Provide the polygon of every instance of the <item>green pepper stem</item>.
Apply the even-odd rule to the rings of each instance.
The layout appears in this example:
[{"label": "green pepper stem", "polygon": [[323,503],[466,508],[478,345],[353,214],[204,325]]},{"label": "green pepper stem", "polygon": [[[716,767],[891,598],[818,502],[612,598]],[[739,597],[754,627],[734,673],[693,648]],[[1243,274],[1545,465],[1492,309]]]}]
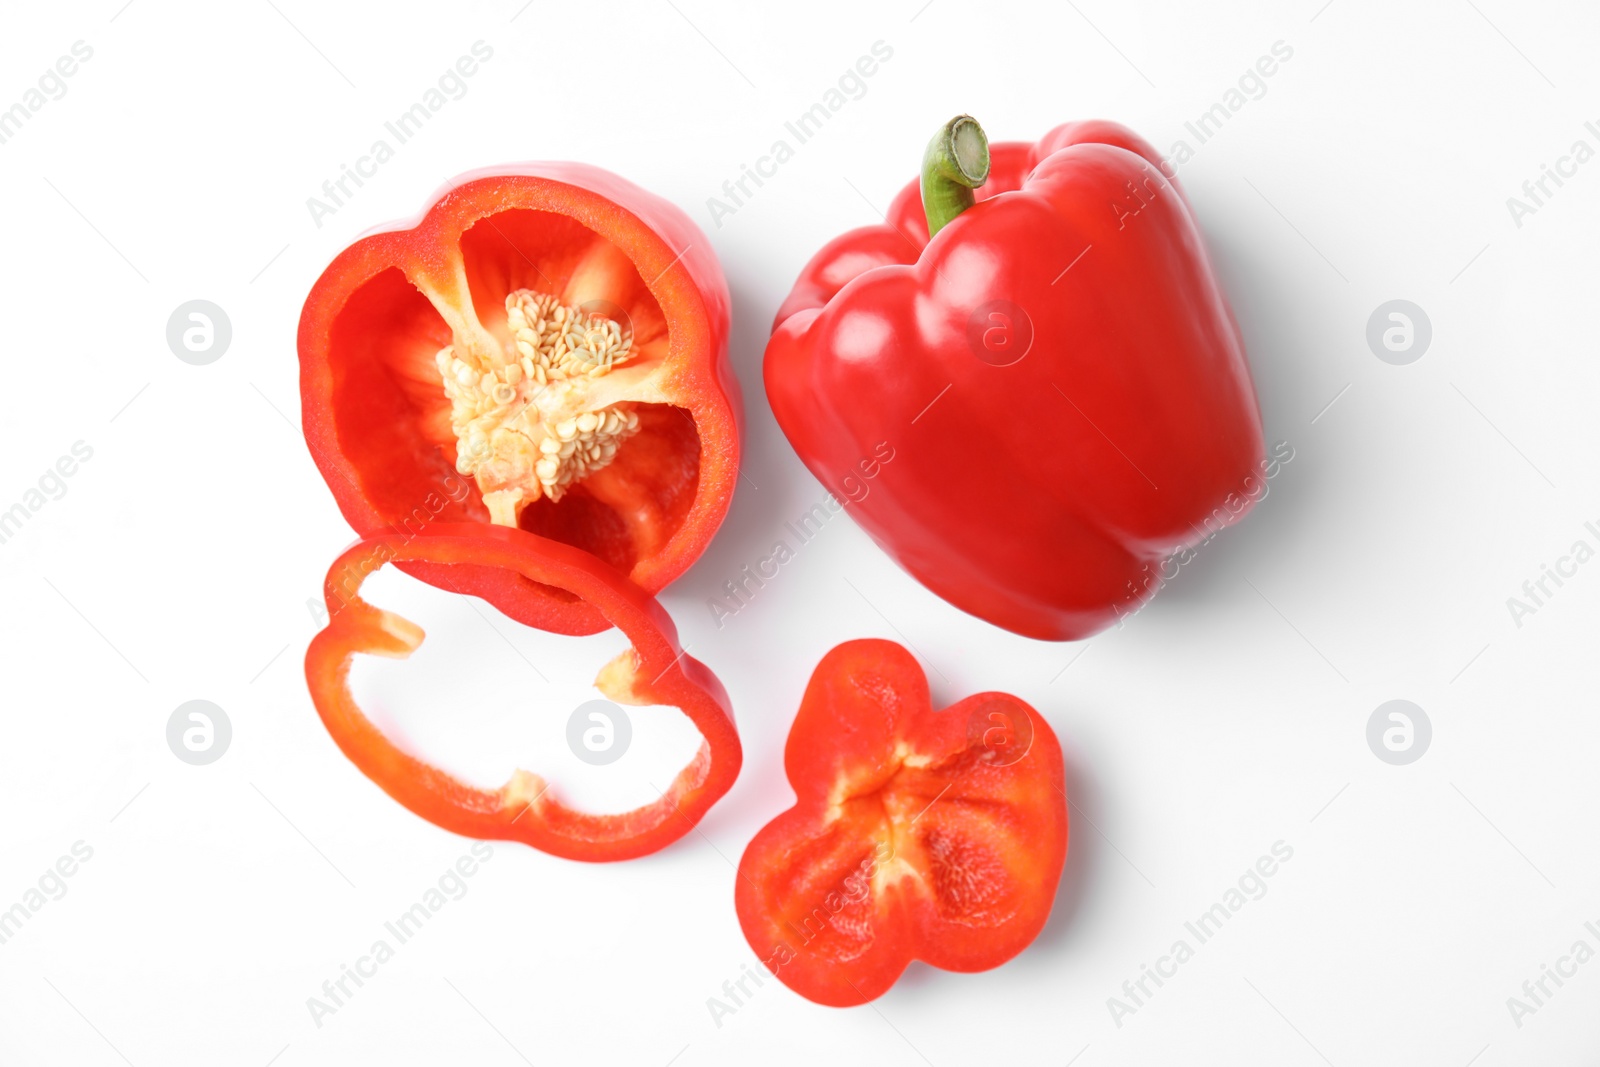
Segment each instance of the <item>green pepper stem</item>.
[{"label": "green pepper stem", "polygon": [[983,185],[988,176],[990,164],[988,140],[980,124],[969,115],[959,115],[944,125],[930,141],[924,155],[921,177],[921,194],[930,238],[956,217],[975,203],[973,190]]}]

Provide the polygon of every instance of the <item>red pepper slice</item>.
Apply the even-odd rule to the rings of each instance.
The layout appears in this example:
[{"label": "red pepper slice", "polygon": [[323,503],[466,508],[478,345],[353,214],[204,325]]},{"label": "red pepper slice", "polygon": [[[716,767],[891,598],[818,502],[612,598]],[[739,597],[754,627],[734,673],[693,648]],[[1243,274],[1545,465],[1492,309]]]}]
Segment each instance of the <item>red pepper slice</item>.
[{"label": "red pepper slice", "polygon": [[[739,469],[738,388],[726,358],[730,297],[710,242],[678,208],[606,171],[576,163],[535,163],[478,171],[454,180],[418,220],[362,237],[336,257],[312,287],[298,325],[303,423],[310,451],[347,520],[364,538],[447,521],[515,526],[592,552],[652,593],[676,578],[702,553],[728,509]],[[458,564],[447,573],[422,560],[403,569],[438,586],[479,595],[522,623],[571,635],[597,632],[605,623],[592,605],[506,570]]]},{"label": "red pepper slice", "polygon": [[[347,757],[368,777],[408,809],[440,827],[470,837],[519,841],[556,856],[585,861],[623,860],[654,852],[683,836],[732,785],[740,769],[742,752],[726,691],[708,667],[682,652],[671,618],[655,599],[585,551],[514,529],[442,522],[409,536],[382,536],[355,543],[333,563],[324,586],[330,622],[310,643],[305,669],[312,699],[328,731]],[[426,562],[446,573],[469,565],[498,568],[575,596],[625,633],[633,645],[601,669],[595,684],[609,699],[625,705],[676,705],[694,722],[704,739],[699,751],[659,800],[628,813],[597,815],[572,810],[553,797],[541,778],[520,769],[500,791],[474,788],[398,749],[362,712],[348,688],[349,665],[356,653],[406,658],[424,639],[421,627],[364,601],[358,593],[366,578],[385,563]]]},{"label": "red pepper slice", "polygon": [[981,693],[934,713],[926,678],[913,656],[895,642],[874,639],[845,642],[826,654],[812,675],[787,742],[784,765],[798,802],[757,833],[739,863],[735,905],[745,936],[765,966],[794,991],[822,1005],[849,1006],[871,1001],[889,988],[913,958],[943,969],[970,972],[992,968],[1015,956],[1035,938],[1047,920],[1064,863],[1069,838],[1062,753],[1050,725],[1034,709],[1007,693]]},{"label": "red pepper slice", "polygon": [[[778,314],[765,356],[765,381],[774,414],[797,453],[876,541],[923,585],[959,608],[1019,634],[1053,640],[1080,639],[1131,613],[1159,587],[1159,562],[1237,520],[1265,491],[1261,420],[1245,351],[1195,218],[1157,153],[1134,133],[1109,122],[1062,125],[1037,143],[987,143],[976,123],[964,116],[949,124],[930,147],[924,183],[913,182],[893,201],[885,223],[854,230],[830,242],[808,263]],[[879,465],[873,458],[878,441],[896,450],[894,463]]]}]

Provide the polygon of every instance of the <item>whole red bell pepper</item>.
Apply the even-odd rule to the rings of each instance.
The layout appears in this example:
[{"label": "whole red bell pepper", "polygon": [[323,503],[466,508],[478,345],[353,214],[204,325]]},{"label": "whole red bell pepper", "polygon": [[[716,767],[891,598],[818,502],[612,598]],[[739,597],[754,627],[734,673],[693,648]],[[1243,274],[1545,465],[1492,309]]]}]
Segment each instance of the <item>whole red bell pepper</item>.
[{"label": "whole red bell pepper", "polygon": [[[447,830],[475,838],[515,840],[560,857],[588,861],[623,860],[651,853],[682,837],[735,782],[743,755],[726,693],[714,673],[681,650],[671,619],[655,599],[590,553],[512,528],[438,522],[412,535],[386,535],[355,543],[334,562],[324,583],[329,622],[308,647],[305,670],[312,699],[330,735],[349,759],[388,794],[415,813]],[[600,670],[595,686],[611,700],[628,705],[670,705],[680,708],[705,738],[697,754],[656,802],[627,813],[596,815],[570,809],[551,794],[542,778],[520,769],[500,791],[479,790],[400,750],[361,711],[350,691],[347,676],[355,654],[408,657],[424,640],[421,627],[363,601],[359,590],[368,576],[383,565],[421,562],[444,574],[470,567],[497,568],[576,598],[623,631],[633,644]]]},{"label": "whole red bell pepper", "polygon": [[981,693],[935,713],[925,675],[911,654],[892,641],[856,639],[836,647],[822,659],[810,680],[785,748],[785,766],[797,803],[764,827],[747,847],[738,868],[736,907],[742,929],[763,965],[794,991],[818,1003],[837,1006],[864,1004],[885,992],[914,958],[953,971],[983,971],[1011,959],[1036,937],[1048,919],[1067,853],[1068,825],[1062,753],[1048,722],[1026,703],[1004,693]]},{"label": "whole red bell pepper", "polygon": [[923,176],[896,197],[883,223],[848,232],[825,246],[808,264],[778,313],[765,356],[765,380],[774,415],[808,468],[842,500],[878,442],[888,441],[898,457],[848,509],[872,537],[920,582],[955,606],[1022,635],[1055,640],[1083,638],[1132,612],[1158,585],[1150,568],[1240,517],[1261,493],[1263,432],[1244,347],[1189,205],[1151,146],[1111,122],[1079,122],[1058,127],[1037,143],[988,143],[977,123],[964,115],[946,126],[929,146]]},{"label": "whole red bell pepper", "polygon": [[[653,593],[679,575],[702,553],[727,511],[739,470],[738,390],[726,358],[730,297],[710,243],[678,208],[601,169],[574,163],[534,163],[480,171],[455,179],[419,219],[360,238],[331,262],[306,299],[299,327],[303,424],[311,453],[346,518],[361,536],[408,531],[437,520],[517,527],[587,550]],[[606,624],[593,605],[509,571],[463,561],[447,570],[418,559],[402,566],[435,585],[481,596],[523,623],[568,634],[594,633]]]}]

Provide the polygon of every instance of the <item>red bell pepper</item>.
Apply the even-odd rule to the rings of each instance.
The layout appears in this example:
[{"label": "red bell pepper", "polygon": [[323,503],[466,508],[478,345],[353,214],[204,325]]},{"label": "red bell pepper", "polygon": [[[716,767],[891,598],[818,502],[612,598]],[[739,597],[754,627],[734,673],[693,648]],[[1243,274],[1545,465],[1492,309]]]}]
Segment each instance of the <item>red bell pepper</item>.
[{"label": "red bell pepper", "polygon": [[865,1003],[886,992],[913,958],[953,971],[984,971],[1014,957],[1038,935],[1049,915],[1067,852],[1068,827],[1062,753],[1048,722],[1025,703],[1004,693],[982,693],[934,713],[925,674],[905,648],[885,640],[855,640],[832,649],[814,671],[788,739],[784,764],[798,802],[758,832],[739,863],[735,903],[742,929],[763,964],[791,989],[818,1003],[840,1007]]},{"label": "red bell pepper", "polygon": [[[591,861],[623,860],[654,852],[687,833],[736,780],[743,755],[726,693],[711,670],[682,652],[671,619],[655,599],[588,552],[515,529],[459,523],[437,523],[410,536],[386,535],[355,543],[334,562],[324,585],[330,623],[309,644],[305,671],[314,703],[333,740],[359,769],[401,804],[442,828],[473,838],[517,840],[560,857]],[[500,791],[477,789],[400,750],[364,715],[350,692],[347,673],[355,654],[406,657],[422,643],[423,630],[407,620],[370,605],[358,595],[365,578],[385,563],[425,562],[445,575],[467,567],[497,568],[575,597],[625,633],[633,644],[599,671],[595,686],[611,700],[628,705],[676,705],[697,726],[705,740],[695,757],[657,801],[625,814],[594,815],[572,810],[551,795],[541,777],[520,769]]]},{"label": "red bell pepper", "polygon": [[[516,526],[594,553],[652,593],[676,578],[702,553],[729,507],[739,467],[738,390],[726,358],[730,297],[710,243],[679,209],[608,172],[576,163],[534,163],[473,172],[452,182],[419,219],[360,238],[332,261],[306,299],[299,327],[303,424],[310,451],[346,518],[362,537],[413,529],[437,520]],[[445,572],[427,561],[410,561],[405,570],[436,585],[481,596],[523,623],[568,634],[594,633],[605,625],[594,606],[506,570],[462,562]]]},{"label": "red bell pepper", "polygon": [[1151,567],[1241,516],[1261,493],[1263,431],[1243,344],[1188,204],[1155,151],[1130,131],[1108,122],[1079,122],[1058,127],[1037,143],[988,143],[977,123],[964,115],[946,126],[929,146],[922,183],[913,182],[895,198],[884,223],[851,231],[828,244],[809,262],[777,316],[765,357],[765,381],[774,415],[808,468],[840,498],[876,442],[889,441],[898,457],[849,510],[882,547],[930,590],[966,611],[1025,636],[1059,640],[1081,638],[1134,611],[1157,585]]}]

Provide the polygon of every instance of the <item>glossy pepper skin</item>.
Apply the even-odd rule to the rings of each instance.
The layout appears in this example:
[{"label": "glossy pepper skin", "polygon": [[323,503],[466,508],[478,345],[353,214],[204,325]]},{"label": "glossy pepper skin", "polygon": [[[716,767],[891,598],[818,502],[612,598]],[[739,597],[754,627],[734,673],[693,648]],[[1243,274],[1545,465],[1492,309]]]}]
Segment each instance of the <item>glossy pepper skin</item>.
[{"label": "glossy pepper skin", "polygon": [[743,932],[763,965],[792,990],[817,1003],[839,1007],[862,1004],[883,994],[915,958],[947,970],[970,972],[996,967],[1024,949],[1041,932],[1052,906],[1069,842],[1062,750],[1050,726],[1033,708],[1005,693],[982,693],[935,712],[924,673],[911,654],[893,641],[847,641],[822,658],[808,685],[785,749],[785,767],[798,801],[757,833],[739,862],[735,904]]},{"label": "glossy pepper skin", "polygon": [[[514,840],[567,859],[599,862],[630,859],[656,851],[685,835],[732,785],[740,769],[742,752],[726,691],[708,667],[682,652],[672,621],[655,599],[587,552],[511,528],[442,522],[413,535],[378,537],[355,543],[334,562],[324,583],[329,622],[308,647],[305,670],[312,699],[333,740],[362,773],[412,812],[447,830],[474,838]],[[670,705],[680,708],[703,734],[703,745],[658,801],[627,813],[594,815],[570,809],[553,796],[541,777],[520,769],[500,791],[479,790],[398,749],[364,714],[349,691],[348,676],[353,657],[362,654],[406,658],[423,642],[422,628],[361,599],[360,586],[384,563],[424,562],[445,572],[470,566],[498,568],[577,597],[626,634],[632,645],[601,670],[595,684],[610,700],[629,705]]]},{"label": "glossy pepper skin", "polygon": [[936,595],[996,625],[1037,639],[1070,640],[1090,635],[1136,609],[1154,587],[1158,562],[1241,517],[1259,493],[1264,449],[1259,411],[1243,344],[1188,204],[1149,144],[1115,123],[1083,122],[1059,126],[1039,142],[990,145],[991,170],[974,203],[930,239],[917,182],[894,199],[885,224],[856,229],[830,242],[809,262],[780,310],[765,354],[765,382],[775,417],[809,469],[836,495],[878,441],[889,441],[898,454],[850,511],[877,543]]},{"label": "glossy pepper skin", "polygon": [[[703,552],[730,505],[739,463],[739,393],[726,356],[730,297],[710,243],[677,207],[604,170],[576,163],[526,163],[478,171],[453,179],[419,218],[365,235],[333,259],[305,301],[299,326],[302,420],[310,452],[348,522],[363,537],[408,531],[430,522],[490,523],[480,487],[457,471],[457,445],[435,355],[447,345],[509,345],[505,296],[517,287],[547,292],[625,320],[647,351],[653,374],[629,396],[643,425],[605,468],[590,475],[558,501],[539,500],[520,515],[520,527],[595,554],[651,593],[671,582]],[[410,573],[440,587],[482,597],[525,624],[567,634],[590,634],[606,626],[595,606],[507,569],[461,563],[446,570],[420,559],[402,565]],[[609,380],[637,375],[640,359]]]}]

